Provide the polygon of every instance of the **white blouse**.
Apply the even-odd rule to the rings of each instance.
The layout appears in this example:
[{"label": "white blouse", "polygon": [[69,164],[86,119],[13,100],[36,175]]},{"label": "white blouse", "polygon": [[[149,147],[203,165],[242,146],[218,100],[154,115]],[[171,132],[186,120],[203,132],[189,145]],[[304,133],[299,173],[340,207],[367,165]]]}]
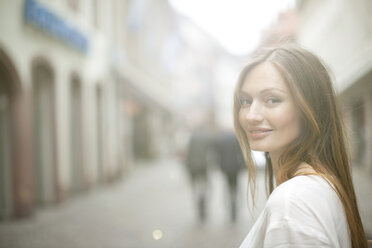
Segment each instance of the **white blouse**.
[{"label": "white blouse", "polygon": [[243,242],[239,248],[254,248],[265,247],[269,248],[274,247],[278,248],[287,247],[330,247],[334,248],[338,247],[347,248],[351,247],[351,244],[346,216],[341,202],[334,190],[331,187],[321,176],[297,176],[281,184],[273,191],[269,197],[265,207]]}]

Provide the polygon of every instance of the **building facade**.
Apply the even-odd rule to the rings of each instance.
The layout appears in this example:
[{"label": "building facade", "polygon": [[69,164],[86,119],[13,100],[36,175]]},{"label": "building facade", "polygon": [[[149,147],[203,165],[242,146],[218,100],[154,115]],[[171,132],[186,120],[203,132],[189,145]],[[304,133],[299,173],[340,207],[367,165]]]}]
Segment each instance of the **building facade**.
[{"label": "building facade", "polygon": [[166,141],[170,135],[167,128],[173,117],[172,100],[167,94],[171,86],[169,78],[169,64],[166,60],[164,42],[171,38],[174,29],[170,24],[174,17],[167,1],[129,1],[111,0],[107,1],[89,0],[48,1],[44,0],[5,0],[0,2],[0,219],[29,215],[39,206],[63,201],[72,195],[92,188],[100,183],[112,182],[130,169],[133,159],[155,157],[167,152],[169,148]]},{"label": "building facade", "polygon": [[296,38],[299,42],[319,55],[330,67],[334,74],[336,90],[340,95],[344,114],[350,139],[350,145],[352,149],[352,158],[355,165],[360,166],[371,174],[372,172],[372,126],[372,21],[370,14],[372,10],[372,3],[366,0],[346,1],[325,1],[317,0],[315,1],[297,1],[297,6],[300,20],[300,24]]}]

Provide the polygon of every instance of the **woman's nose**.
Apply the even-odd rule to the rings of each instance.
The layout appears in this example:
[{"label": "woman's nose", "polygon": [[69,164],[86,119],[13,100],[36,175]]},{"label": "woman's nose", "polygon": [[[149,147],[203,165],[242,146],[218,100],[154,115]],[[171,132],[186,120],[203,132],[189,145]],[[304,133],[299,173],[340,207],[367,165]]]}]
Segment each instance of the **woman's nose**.
[{"label": "woman's nose", "polygon": [[254,102],[253,102],[249,108],[248,108],[246,112],[246,116],[245,117],[248,122],[255,123],[261,122],[264,118],[263,117],[262,109],[260,105]]}]

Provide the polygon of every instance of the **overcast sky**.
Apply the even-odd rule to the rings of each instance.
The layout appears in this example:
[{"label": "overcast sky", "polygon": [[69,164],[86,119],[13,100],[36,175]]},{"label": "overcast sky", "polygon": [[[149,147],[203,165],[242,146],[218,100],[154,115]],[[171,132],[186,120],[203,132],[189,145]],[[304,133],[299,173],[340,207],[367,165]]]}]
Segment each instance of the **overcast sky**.
[{"label": "overcast sky", "polygon": [[215,38],[231,53],[237,55],[243,55],[253,50],[258,44],[262,30],[276,20],[276,17],[279,12],[294,6],[294,0],[170,0],[171,5],[178,11],[189,18]]}]

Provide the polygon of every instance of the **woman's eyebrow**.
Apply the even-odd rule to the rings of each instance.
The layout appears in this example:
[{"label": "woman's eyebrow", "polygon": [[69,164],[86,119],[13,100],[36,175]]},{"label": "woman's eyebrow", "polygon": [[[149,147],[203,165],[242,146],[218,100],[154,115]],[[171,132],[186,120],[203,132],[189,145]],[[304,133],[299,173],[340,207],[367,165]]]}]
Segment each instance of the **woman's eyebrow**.
[{"label": "woman's eyebrow", "polygon": [[267,92],[274,91],[278,91],[282,93],[286,94],[287,92],[279,88],[273,87],[269,87],[271,88],[267,88],[261,91],[260,90],[260,94],[263,94]]},{"label": "woman's eyebrow", "polygon": [[241,97],[249,97],[250,96],[247,92],[241,91],[239,93],[240,98]]},{"label": "woman's eyebrow", "polygon": [[[280,92],[284,94],[287,94],[287,92],[279,88],[273,87],[269,87],[271,88],[267,88],[260,91],[259,94],[261,94],[261,95],[268,92],[272,91],[276,91]],[[250,95],[249,93],[244,91],[240,91],[239,94],[239,96],[244,97],[249,97]]]}]

